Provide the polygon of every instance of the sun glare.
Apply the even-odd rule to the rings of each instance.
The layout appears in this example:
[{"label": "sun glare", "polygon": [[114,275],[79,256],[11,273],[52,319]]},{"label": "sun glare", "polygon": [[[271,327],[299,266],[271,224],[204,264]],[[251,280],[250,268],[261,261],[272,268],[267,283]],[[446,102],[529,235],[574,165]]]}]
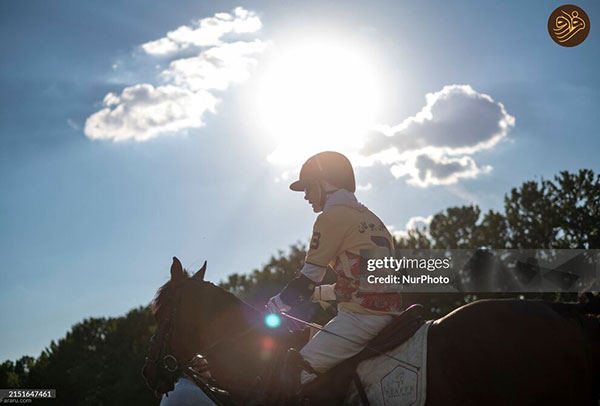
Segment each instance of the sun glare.
[{"label": "sun glare", "polygon": [[266,69],[260,88],[258,106],[262,121],[270,137],[274,138],[278,147],[269,157],[270,161],[276,163],[290,163],[304,160],[307,154],[326,149],[344,150],[358,147],[369,128],[373,125],[379,97],[376,71],[369,65],[368,60],[349,44],[343,46],[339,44],[309,43],[302,45],[290,46],[273,59]]}]

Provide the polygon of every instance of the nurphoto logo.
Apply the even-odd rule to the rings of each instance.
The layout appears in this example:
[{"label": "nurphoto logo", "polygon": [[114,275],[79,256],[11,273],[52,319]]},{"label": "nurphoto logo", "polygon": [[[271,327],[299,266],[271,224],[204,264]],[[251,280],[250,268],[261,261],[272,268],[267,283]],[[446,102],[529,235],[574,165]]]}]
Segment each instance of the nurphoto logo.
[{"label": "nurphoto logo", "polygon": [[567,4],[559,7],[554,10],[550,16],[548,22],[548,31],[551,38],[558,44],[565,47],[573,47],[578,45],[586,39],[590,30],[590,21],[588,16],[583,9],[574,5]]}]

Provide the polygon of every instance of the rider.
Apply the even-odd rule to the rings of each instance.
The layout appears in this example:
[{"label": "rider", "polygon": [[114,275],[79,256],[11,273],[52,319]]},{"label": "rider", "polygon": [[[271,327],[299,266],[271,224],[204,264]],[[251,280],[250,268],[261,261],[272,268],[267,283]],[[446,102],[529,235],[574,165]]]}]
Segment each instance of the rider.
[{"label": "rider", "polygon": [[[338,302],[338,314],[323,328],[350,340],[346,340],[326,332],[318,332],[299,352],[314,371],[323,373],[342,361],[356,354],[392,320],[392,315],[402,311],[402,297],[396,293],[359,293],[360,266],[361,262],[360,250],[385,247],[393,250],[393,239],[382,221],[365,206],[358,202],[354,194],[356,188],[354,173],[350,161],[343,155],[337,152],[326,151],[314,155],[303,164],[297,181],[289,185],[292,191],[304,191],[306,199],[316,213],[321,213],[316,219],[304,265],[297,277],[288,283],[280,293],[269,300],[267,307],[271,312],[286,312],[311,297],[316,285],[323,280],[329,264],[338,276],[334,288],[335,298]],[[303,368],[301,376],[302,384],[309,383],[316,375]]]}]

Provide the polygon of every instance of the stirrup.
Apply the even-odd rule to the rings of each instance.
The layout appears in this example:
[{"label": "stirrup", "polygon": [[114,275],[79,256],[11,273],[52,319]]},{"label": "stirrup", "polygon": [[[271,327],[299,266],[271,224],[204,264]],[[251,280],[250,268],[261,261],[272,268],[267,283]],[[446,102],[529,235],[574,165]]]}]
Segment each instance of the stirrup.
[{"label": "stirrup", "polygon": [[302,356],[297,350],[290,348],[285,355],[281,371],[281,391],[285,398],[296,397],[301,391],[302,387],[301,382],[301,376],[302,370],[312,374],[318,374],[306,360]]}]

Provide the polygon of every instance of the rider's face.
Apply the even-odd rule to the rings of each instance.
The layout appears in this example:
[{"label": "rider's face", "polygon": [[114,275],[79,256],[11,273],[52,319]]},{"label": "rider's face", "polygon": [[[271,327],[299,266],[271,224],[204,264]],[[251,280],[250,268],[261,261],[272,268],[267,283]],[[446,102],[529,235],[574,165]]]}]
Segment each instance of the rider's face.
[{"label": "rider's face", "polygon": [[321,200],[321,190],[318,183],[315,182],[308,185],[305,189],[305,195],[304,197],[312,207],[315,213],[321,212],[323,209],[320,204]]}]

